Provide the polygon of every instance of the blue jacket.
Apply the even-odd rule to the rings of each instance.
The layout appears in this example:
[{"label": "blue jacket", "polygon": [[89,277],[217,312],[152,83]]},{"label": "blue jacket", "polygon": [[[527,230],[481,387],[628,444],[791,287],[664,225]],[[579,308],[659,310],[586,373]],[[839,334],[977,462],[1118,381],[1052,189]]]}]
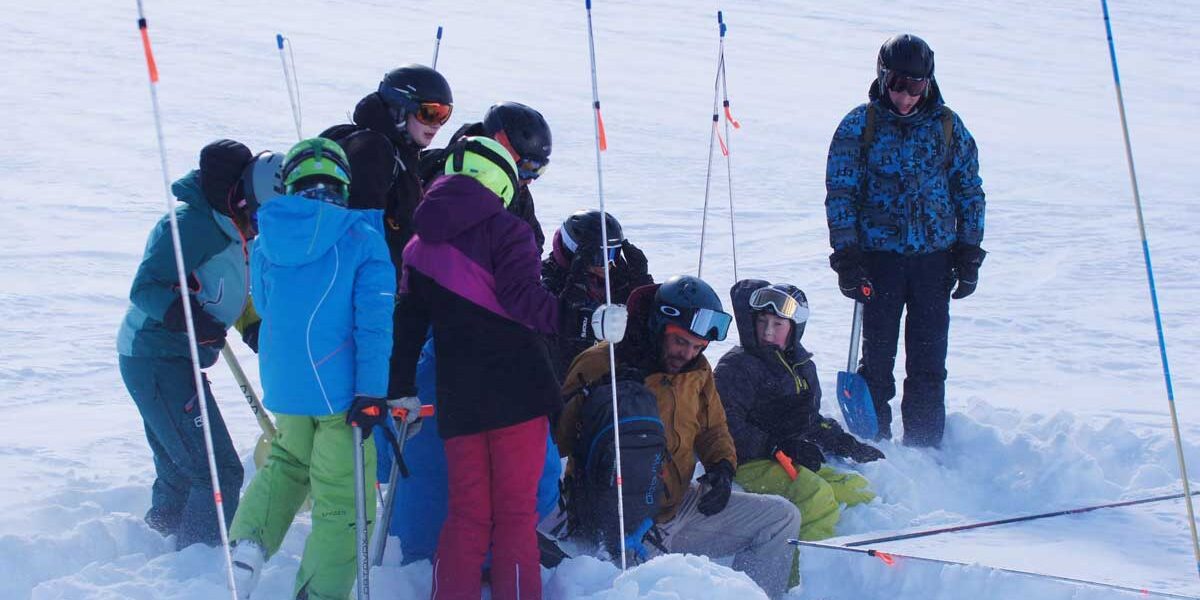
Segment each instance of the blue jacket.
[{"label": "blue jacket", "polygon": [[260,330],[260,368],[266,408],[279,413],[321,416],[347,411],[355,395],[386,397],[390,356],[392,345],[392,318],[396,288],[394,271],[383,235],[371,225],[370,215],[302,197],[285,194],[262,205],[258,213],[260,233],[252,251],[250,268],[254,305],[262,319]]},{"label": "blue jacket", "polygon": [[[193,294],[207,313],[228,326],[233,324],[245,307],[248,289],[246,243],[230,218],[212,210],[201,189],[198,171],[193,171],[172,184],[172,192],[184,205],[175,210],[182,243],[183,260]],[[152,230],[130,291],[130,304],[118,333],[118,353],[132,357],[191,357],[186,333],[167,330],[162,323],[167,309],[181,297],[168,216],[164,215]],[[202,345],[198,348],[201,365],[207,367],[215,363],[220,347]]]},{"label": "blue jacket", "polygon": [[[852,110],[841,122],[832,139],[828,155],[825,206],[833,250],[856,246],[863,251],[886,251],[909,255],[925,254],[948,249],[957,242],[979,246],[983,238],[985,199],[978,171],[977,145],[957,114],[953,118],[953,139],[946,145],[942,117],[945,108],[935,82],[931,97],[917,115],[900,118],[882,105],[877,85],[872,85],[869,102]],[[865,160],[862,155],[862,140],[869,105],[876,114],[874,138]]]}]

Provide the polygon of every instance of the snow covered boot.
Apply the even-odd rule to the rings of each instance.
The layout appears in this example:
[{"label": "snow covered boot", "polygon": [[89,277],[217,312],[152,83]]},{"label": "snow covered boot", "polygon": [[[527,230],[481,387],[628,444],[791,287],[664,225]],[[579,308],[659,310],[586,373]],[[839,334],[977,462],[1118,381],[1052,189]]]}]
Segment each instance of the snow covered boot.
[{"label": "snow covered boot", "polygon": [[260,545],[252,541],[243,539],[236,542],[231,551],[235,583],[239,600],[248,600],[257,584],[266,559],[266,553]]}]

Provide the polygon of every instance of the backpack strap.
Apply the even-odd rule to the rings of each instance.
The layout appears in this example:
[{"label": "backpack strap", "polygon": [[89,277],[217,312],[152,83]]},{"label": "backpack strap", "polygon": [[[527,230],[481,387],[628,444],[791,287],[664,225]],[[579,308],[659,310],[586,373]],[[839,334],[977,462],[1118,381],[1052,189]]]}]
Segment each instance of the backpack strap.
[{"label": "backpack strap", "polygon": [[954,151],[954,128],[955,114],[949,107],[943,106],[942,123],[943,127],[944,159],[944,167],[948,172],[952,166]]}]

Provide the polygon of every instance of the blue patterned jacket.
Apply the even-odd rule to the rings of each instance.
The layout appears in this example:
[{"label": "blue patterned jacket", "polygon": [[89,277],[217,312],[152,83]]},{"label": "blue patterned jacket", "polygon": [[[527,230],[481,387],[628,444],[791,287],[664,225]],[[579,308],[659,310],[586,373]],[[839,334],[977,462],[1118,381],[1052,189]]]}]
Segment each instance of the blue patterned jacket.
[{"label": "blue patterned jacket", "polygon": [[[977,144],[959,117],[953,114],[952,143],[946,144],[942,117],[946,109],[935,82],[931,95],[918,114],[903,118],[886,109],[880,100],[877,85],[872,84],[869,102],[855,108],[842,120],[833,137],[828,154],[825,207],[833,250],[856,246],[862,251],[888,251],[910,256],[950,249],[957,242],[979,246],[984,232],[985,197],[978,172]],[[863,133],[866,126],[868,109],[876,112],[874,139],[863,158]]]}]

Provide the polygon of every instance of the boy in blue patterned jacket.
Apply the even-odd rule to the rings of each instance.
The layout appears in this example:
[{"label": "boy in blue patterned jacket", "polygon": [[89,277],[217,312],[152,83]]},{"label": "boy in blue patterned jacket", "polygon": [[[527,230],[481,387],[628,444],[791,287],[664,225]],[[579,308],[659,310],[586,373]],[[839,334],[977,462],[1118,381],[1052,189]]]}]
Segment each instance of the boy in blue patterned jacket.
[{"label": "boy in blue patterned jacket", "polygon": [[[343,149],[329,139],[317,138],[301,141],[288,154],[282,170],[287,193],[264,204],[259,211],[260,236],[251,255],[251,285],[256,308],[262,318],[259,340],[265,406],[276,414],[278,430],[266,464],[249,485],[230,531],[239,594],[247,599],[258,581],[265,560],[277,551],[304,498],[312,493],[312,527],[296,579],[293,595],[313,599],[346,599],[355,579],[354,452],[364,452],[366,495],[374,494],[375,450],[369,437],[360,449],[354,447],[351,424],[362,426],[366,436],[385,414],[389,356],[391,352],[395,278],[386,243],[367,212],[348,210],[349,169]],[[368,504],[368,521],[374,519],[374,502]]]},{"label": "boy in blue patterned jacket", "polygon": [[863,356],[859,371],[868,383],[878,417],[880,437],[891,437],[891,409],[888,402],[896,393],[893,373],[901,314],[908,309],[905,329],[906,371],[902,409],[906,445],[940,446],[945,422],[944,390],[950,298],[961,299],[974,292],[985,253],[980,247],[984,226],[985,199],[979,175],[977,145],[963,123],[943,102],[934,74],[934,53],[922,39],[905,33],[888,40],[879,51],[876,80],[870,85],[869,102],[854,109],[843,119],[832,140],[828,157],[825,202],[833,254],[829,257],[843,295],[863,303]]}]

